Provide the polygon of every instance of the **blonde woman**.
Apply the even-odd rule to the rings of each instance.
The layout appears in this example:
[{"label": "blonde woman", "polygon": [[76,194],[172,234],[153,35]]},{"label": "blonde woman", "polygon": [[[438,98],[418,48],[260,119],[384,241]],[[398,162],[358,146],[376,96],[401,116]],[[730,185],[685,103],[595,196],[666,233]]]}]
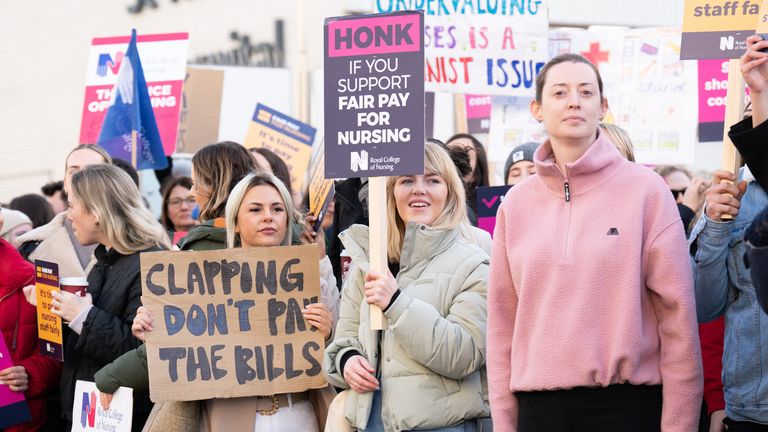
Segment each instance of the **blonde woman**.
[{"label": "blonde woman", "polygon": [[[88,275],[87,294],[83,297],[66,292],[54,293],[52,312],[68,323],[70,334],[65,340],[64,353],[65,357],[60,385],[62,415],[70,424],[74,397],[74,388],[77,380],[93,381],[95,372],[124,353],[137,347],[141,342],[131,334],[132,321],[141,302],[140,264],[139,252],[168,249],[170,245],[165,231],[143,204],[137,188],[128,175],[118,168],[108,165],[91,165],[73,175],[69,192],[69,219],[78,242],[84,245],[97,245],[95,252],[97,262]],[[135,393],[134,397],[133,430],[139,430],[151,407],[147,394]]]},{"label": "blonde woman", "polygon": [[[490,425],[485,378],[486,291],[489,257],[475,242],[467,217],[464,186],[447,152],[436,144],[428,142],[425,148],[425,171],[423,175],[391,177],[387,182],[389,272],[382,274],[369,270],[368,227],[354,225],[339,236],[352,257],[352,266],[342,291],[342,304],[334,341],[326,350],[324,364],[326,376],[334,386],[352,389],[346,393],[345,415],[351,425],[362,431],[406,430],[444,431],[487,430]],[[370,330],[368,304],[375,304],[383,310],[389,324],[383,332]]]},{"label": "blonde woman", "polygon": [[631,138],[626,130],[614,124],[599,123],[600,132],[605,132],[606,138],[612,143],[625,159],[631,162],[635,162],[635,158]]}]

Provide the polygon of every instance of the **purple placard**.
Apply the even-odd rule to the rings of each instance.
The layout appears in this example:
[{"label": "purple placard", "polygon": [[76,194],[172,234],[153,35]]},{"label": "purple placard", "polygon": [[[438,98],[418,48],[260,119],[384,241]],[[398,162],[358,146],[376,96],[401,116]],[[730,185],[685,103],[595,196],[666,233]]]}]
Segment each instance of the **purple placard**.
[{"label": "purple placard", "polygon": [[[329,18],[325,22],[325,59],[324,64],[325,86],[325,178],[371,177],[422,174],[424,169],[424,122],[425,118],[423,12],[407,11],[398,13]],[[336,43],[342,36],[345,43]]]},{"label": "purple placard", "polygon": [[496,222],[496,215],[499,207],[511,186],[507,185],[501,186],[477,187],[476,191],[477,201],[477,214],[478,228],[482,229],[488,232],[493,236]]},{"label": "purple placard", "polygon": [[[0,384],[0,429],[21,423],[31,420],[31,416],[26,403],[23,392],[16,392],[11,390],[8,385]],[[0,334],[0,372],[14,365],[12,360],[4,338]]]}]

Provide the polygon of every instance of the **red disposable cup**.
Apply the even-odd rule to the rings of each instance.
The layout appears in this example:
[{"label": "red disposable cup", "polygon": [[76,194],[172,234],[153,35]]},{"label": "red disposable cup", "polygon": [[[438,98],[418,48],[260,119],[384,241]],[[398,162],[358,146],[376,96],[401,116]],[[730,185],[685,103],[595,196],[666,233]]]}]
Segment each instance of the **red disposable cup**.
[{"label": "red disposable cup", "polygon": [[87,291],[88,283],[86,277],[66,277],[60,279],[60,290],[69,292],[78,296],[85,297]]}]

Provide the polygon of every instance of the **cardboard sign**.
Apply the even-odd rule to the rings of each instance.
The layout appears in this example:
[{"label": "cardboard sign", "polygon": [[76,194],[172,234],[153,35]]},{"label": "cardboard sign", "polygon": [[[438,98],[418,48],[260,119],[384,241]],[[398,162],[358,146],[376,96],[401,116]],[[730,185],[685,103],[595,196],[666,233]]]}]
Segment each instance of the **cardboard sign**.
[{"label": "cardboard sign", "polygon": [[57,264],[39,260],[35,260],[35,281],[36,287],[38,332],[40,349],[41,354],[55,359],[60,361],[64,361],[63,349],[62,322],[61,318],[51,312],[53,298],[51,292],[59,289],[59,272]]},{"label": "cardboard sign", "polygon": [[746,49],[746,38],[754,33],[759,14],[760,0],[685,0],[683,15],[682,46],[680,53],[680,59],[684,60],[693,59],[732,59],[739,58]]},{"label": "cardboard sign", "polygon": [[418,1],[378,0],[374,2],[374,12],[387,13],[412,9],[423,11],[426,16],[424,33],[426,52],[426,90],[489,95],[534,95],[535,77],[546,61],[548,24],[547,2],[542,0],[498,1],[481,0],[477,1]]},{"label": "cardboard sign", "polygon": [[496,215],[499,207],[503,201],[506,194],[512,186],[507,185],[501,186],[478,187],[476,191],[477,195],[477,214],[478,228],[485,230],[493,236],[496,223]]},{"label": "cardboard sign", "polygon": [[176,152],[193,154],[206,145],[214,143],[219,141],[219,123],[222,101],[222,91],[224,83],[225,72],[220,70],[212,70],[187,67],[183,88],[183,94],[176,147]]},{"label": "cardboard sign", "polygon": [[[0,384],[0,429],[26,422],[31,420],[31,414],[26,403],[23,392],[12,391],[8,385]],[[0,334],[0,372],[14,366],[8,349],[3,336]]]},{"label": "cardboard sign", "polygon": [[[175,152],[181,105],[182,87],[185,76],[188,37],[187,33],[138,35],[137,44],[157,124],[166,155]],[[117,81],[117,75],[123,60],[130,36],[93,38],[89,54],[85,93],[79,143],[96,143],[113,93],[113,88]]]},{"label": "cardboard sign", "polygon": [[424,41],[424,16],[418,12],[402,12],[392,14],[329,18],[325,19],[325,60],[324,64],[325,94],[325,178],[388,176],[422,174],[424,169]]},{"label": "cardboard sign", "polygon": [[303,319],[302,311],[308,304],[320,302],[319,265],[316,245],[235,249],[199,252],[167,252],[145,253],[141,255],[142,301],[154,318],[154,330],[147,333],[147,352],[150,382],[150,396],[153,401],[190,400],[268,395],[302,391],[327,385],[322,372],[323,336]]},{"label": "cardboard sign", "polygon": [[310,173],[309,196],[310,211],[318,218],[312,228],[314,232],[318,232],[326,213],[327,209],[334,197],[335,193],[335,182],[331,179],[325,179],[324,174],[325,161],[324,152],[324,144],[321,142],[310,167]]},{"label": "cardboard sign", "polygon": [[262,147],[270,150],[277,154],[287,165],[291,175],[291,186],[294,191],[301,190],[312,151],[312,147],[315,137],[316,129],[309,125],[261,104],[257,104],[244,144],[246,148]]},{"label": "cardboard sign", "polygon": [[132,424],[133,402],[133,388],[120,387],[113,394],[108,410],[104,410],[100,402],[100,393],[93,382],[77,380],[76,384],[72,416],[72,432],[84,432],[88,431],[107,432],[130,432]]}]

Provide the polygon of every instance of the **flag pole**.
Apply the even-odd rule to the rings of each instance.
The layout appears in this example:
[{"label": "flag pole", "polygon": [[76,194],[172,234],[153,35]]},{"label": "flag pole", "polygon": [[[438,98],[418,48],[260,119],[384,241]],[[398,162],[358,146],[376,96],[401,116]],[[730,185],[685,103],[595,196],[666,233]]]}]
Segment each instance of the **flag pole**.
[{"label": "flag pole", "polygon": [[134,169],[138,169],[137,166],[137,131],[132,129],[131,134],[131,165],[132,165]]}]

